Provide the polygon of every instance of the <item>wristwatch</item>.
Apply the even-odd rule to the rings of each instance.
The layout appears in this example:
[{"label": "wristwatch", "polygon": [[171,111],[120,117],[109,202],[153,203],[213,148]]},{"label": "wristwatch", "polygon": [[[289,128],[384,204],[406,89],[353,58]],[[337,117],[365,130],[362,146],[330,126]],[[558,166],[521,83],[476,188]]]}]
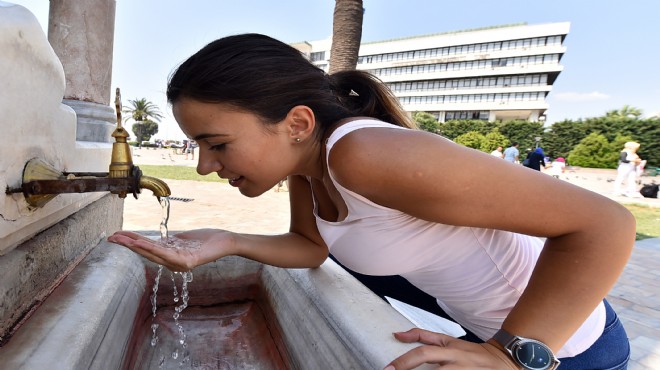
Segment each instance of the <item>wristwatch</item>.
[{"label": "wristwatch", "polygon": [[491,338],[498,342],[509,354],[515,363],[525,370],[554,370],[559,366],[560,362],[555,356],[550,348],[545,344],[537,340],[517,336],[513,335],[502,329],[501,329]]}]

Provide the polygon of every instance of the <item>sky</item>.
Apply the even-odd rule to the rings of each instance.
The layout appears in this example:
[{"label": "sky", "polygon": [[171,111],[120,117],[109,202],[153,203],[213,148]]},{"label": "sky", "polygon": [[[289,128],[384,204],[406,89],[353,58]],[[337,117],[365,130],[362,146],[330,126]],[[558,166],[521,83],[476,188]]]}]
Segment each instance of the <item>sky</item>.
[{"label": "sky", "polygon": [[[548,97],[547,125],[562,120],[603,116],[605,112],[628,105],[641,109],[644,117],[660,115],[660,26],[660,1],[652,0],[364,0],[363,42],[368,42],[524,22],[531,24],[570,21],[570,31],[564,43],[567,50],[561,61],[563,68]],[[209,42],[227,35],[250,32],[263,33],[288,43],[321,40],[331,37],[334,0],[250,0],[234,1],[212,0],[116,0],[116,6],[112,90],[113,100],[115,87],[120,87],[124,106],[131,100],[145,98],[158,106],[164,115],[156,138],[182,140],[184,136],[173,118],[165,96],[167,78],[175,67]],[[49,0],[4,0],[26,7],[35,15],[47,33]]]}]

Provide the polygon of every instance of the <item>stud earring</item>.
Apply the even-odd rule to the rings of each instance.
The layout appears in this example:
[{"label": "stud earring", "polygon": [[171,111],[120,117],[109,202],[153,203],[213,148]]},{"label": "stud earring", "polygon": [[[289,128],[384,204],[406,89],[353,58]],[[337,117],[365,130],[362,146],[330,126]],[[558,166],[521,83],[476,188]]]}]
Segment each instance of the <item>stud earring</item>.
[{"label": "stud earring", "polygon": [[295,142],[297,143],[301,142],[301,138],[295,138]]}]

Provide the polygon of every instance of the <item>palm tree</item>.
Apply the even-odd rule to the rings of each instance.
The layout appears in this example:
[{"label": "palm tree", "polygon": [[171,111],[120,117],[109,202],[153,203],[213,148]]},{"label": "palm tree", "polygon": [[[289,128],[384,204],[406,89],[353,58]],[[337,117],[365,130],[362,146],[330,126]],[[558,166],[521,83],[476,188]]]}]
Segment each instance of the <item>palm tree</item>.
[{"label": "palm tree", "polygon": [[[163,117],[158,107],[154,104],[144,98],[140,99],[132,100],[129,99],[130,107],[124,106],[123,108],[123,112],[129,114],[124,119],[125,122],[132,118],[136,122],[133,126],[133,130],[137,137],[138,145],[139,147],[146,136],[152,137],[149,133],[153,131],[158,132],[158,125],[154,122],[159,122]],[[149,123],[149,127],[143,127]],[[147,135],[143,135],[144,132]]]},{"label": "palm tree", "polygon": [[158,107],[154,104],[146,100],[146,97],[141,99],[133,100],[129,100],[131,107],[123,106],[123,112],[129,114],[130,116],[125,117],[123,121],[128,121],[130,118],[137,122],[141,122],[150,119],[154,121],[159,122],[163,117]]},{"label": "palm tree", "polygon": [[336,0],[333,18],[333,32],[331,49],[330,53],[329,74],[344,70],[353,70],[356,68],[361,40],[364,8],[362,0]]},{"label": "palm tree", "polygon": [[629,118],[638,119],[642,115],[642,111],[638,108],[632,107],[628,105],[624,105],[621,109],[617,110],[611,110],[606,113],[606,117],[615,118]]}]

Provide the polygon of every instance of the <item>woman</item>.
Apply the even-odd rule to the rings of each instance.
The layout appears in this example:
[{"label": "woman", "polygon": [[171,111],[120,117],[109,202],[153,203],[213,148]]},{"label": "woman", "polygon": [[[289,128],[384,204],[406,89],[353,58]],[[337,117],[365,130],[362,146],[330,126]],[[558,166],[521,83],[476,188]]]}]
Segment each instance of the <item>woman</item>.
[{"label": "woman", "polygon": [[[288,176],[291,207],[291,231],[282,235],[254,235],[207,229],[184,232],[177,237],[202,240],[201,250],[171,250],[135,233],[119,232],[109,238],[174,271],[185,271],[228,255],[238,255],[280,267],[318,267],[331,252],[344,266],[367,275],[400,275],[435,298],[447,313],[485,342],[473,343],[418,329],[394,334],[398,340],[425,344],[393,360],[392,369],[410,369],[427,362],[459,368],[555,368],[553,351],[563,363],[561,369],[583,369],[586,362],[598,368],[625,368],[629,353],[625,331],[604,298],[625,266],[635,240],[635,220],[626,209],[602,196],[453,143],[435,134],[417,130],[386,87],[366,72],[348,71],[328,75],[308,62],[297,50],[268,36],[249,34],[228,37],[212,42],[180,65],[170,79],[166,93],[180,128],[199,145],[198,173],[216,173],[249,198],[259,196]],[[537,339],[524,345],[531,357],[514,360],[507,347],[519,337]],[[560,198],[538,197],[538,187],[567,195]],[[539,367],[538,359],[548,363]],[[544,246],[538,237],[546,238]]]},{"label": "woman", "polygon": [[[614,195],[622,195],[624,196],[641,198],[642,197],[637,188],[636,180],[638,175],[637,170],[642,161],[638,154],[636,153],[640,146],[640,144],[636,142],[626,142],[624,145],[624,149],[620,152],[618,168],[617,169],[617,177],[614,183]],[[625,180],[627,190],[624,192],[621,191],[621,186]]]},{"label": "woman", "polygon": [[527,158],[529,162],[525,166],[540,172],[541,167],[546,168],[545,161],[545,156],[543,152],[542,148],[537,148],[529,154]]}]

